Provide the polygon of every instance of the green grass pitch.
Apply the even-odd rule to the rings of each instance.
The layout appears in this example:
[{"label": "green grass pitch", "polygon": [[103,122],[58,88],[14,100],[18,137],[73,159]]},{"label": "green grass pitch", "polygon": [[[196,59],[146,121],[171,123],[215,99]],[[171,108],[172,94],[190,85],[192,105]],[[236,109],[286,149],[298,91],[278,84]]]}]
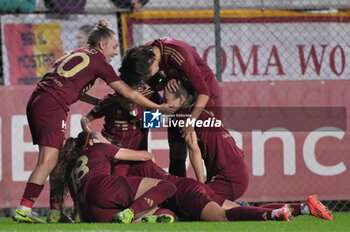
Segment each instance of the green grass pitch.
[{"label": "green grass pitch", "polygon": [[267,232],[278,231],[291,231],[300,232],[304,231],[309,232],[321,232],[350,231],[350,212],[339,212],[334,214],[335,218],[333,221],[328,221],[309,216],[301,216],[295,217],[295,220],[291,222],[271,221],[230,222],[226,223],[210,222],[176,222],[172,224],[141,224],[143,223],[125,225],[112,223],[95,223],[57,224],[19,224],[13,223],[11,218],[0,218],[0,231],[86,231],[90,232],[97,231],[125,231],[129,232],[136,231],[145,231],[155,232],[159,231],[163,232],[170,231],[176,231],[180,232],[185,231],[231,231],[238,231],[242,232],[251,231]]}]

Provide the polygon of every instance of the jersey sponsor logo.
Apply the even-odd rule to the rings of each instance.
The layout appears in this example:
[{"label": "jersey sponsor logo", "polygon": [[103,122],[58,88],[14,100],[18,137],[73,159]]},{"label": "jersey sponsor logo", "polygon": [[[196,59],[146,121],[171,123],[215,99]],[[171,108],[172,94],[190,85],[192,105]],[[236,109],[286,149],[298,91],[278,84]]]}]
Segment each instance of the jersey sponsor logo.
[{"label": "jersey sponsor logo", "polygon": [[144,111],[143,116],[143,127],[146,128],[160,128],[161,126],[161,114],[158,109],[157,111]]}]

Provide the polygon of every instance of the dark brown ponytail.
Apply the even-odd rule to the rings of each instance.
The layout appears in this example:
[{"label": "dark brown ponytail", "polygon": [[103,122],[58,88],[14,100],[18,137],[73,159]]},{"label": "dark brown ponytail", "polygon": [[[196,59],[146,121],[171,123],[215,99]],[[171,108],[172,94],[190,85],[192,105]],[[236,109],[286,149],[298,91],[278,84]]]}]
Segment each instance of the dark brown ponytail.
[{"label": "dark brown ponytail", "polygon": [[[60,152],[58,162],[56,166],[50,175],[50,187],[53,194],[52,198],[56,199],[60,209],[62,209],[65,196],[69,190],[69,186],[71,173],[74,168],[76,162],[79,157],[83,151],[84,144],[86,140],[90,139],[92,136],[89,132],[89,138],[87,138],[88,132],[83,131],[79,134],[77,138],[73,138],[71,137],[66,140],[64,146]],[[71,193],[72,197],[75,193]]]}]

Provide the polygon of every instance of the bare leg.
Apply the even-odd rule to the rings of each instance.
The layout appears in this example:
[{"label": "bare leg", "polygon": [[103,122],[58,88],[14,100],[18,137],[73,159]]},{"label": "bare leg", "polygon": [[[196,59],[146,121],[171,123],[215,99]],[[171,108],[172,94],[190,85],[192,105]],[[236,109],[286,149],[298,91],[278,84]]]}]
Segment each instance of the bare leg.
[{"label": "bare leg", "polygon": [[147,178],[143,178],[139,185],[139,186],[135,195],[135,200],[139,198],[139,197],[150,189],[155,186],[159,183],[160,179]]},{"label": "bare leg", "polygon": [[152,215],[160,208],[157,207],[155,207],[150,209],[139,213],[137,219],[134,220],[133,223],[137,223],[141,222],[141,218],[145,216]]},{"label": "bare leg", "polygon": [[203,221],[216,221],[227,222],[228,220],[226,216],[226,211],[217,204],[216,202],[212,201],[211,201],[204,207],[201,213],[200,218]]},{"label": "bare leg", "polygon": [[232,201],[226,199],[221,207],[226,210],[229,209],[237,207],[239,207],[241,206],[236,203]]},{"label": "bare leg", "polygon": [[37,184],[42,185],[44,184],[47,178],[56,165],[58,160],[59,154],[59,149],[51,147],[45,146],[39,146],[39,156],[38,161],[35,168],[32,172],[29,178],[28,182]]}]

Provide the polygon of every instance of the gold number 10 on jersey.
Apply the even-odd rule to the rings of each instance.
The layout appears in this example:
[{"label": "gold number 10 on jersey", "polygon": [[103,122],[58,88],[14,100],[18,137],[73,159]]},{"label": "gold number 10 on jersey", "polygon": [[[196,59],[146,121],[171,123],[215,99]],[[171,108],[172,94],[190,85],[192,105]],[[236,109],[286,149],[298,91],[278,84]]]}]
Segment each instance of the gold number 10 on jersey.
[{"label": "gold number 10 on jersey", "polygon": [[[57,68],[57,73],[61,76],[67,78],[73,77],[76,74],[83,69],[89,65],[90,61],[90,57],[84,53],[80,52],[79,52],[72,54],[72,52],[69,52],[63,56],[55,62],[55,64],[58,62],[62,61],[60,65]],[[69,70],[65,70],[63,69],[64,65],[70,61],[70,60],[75,57],[81,57],[82,59],[82,61],[78,64],[73,67]],[[55,68],[51,68],[48,72],[49,73],[53,73],[55,70]]]}]

